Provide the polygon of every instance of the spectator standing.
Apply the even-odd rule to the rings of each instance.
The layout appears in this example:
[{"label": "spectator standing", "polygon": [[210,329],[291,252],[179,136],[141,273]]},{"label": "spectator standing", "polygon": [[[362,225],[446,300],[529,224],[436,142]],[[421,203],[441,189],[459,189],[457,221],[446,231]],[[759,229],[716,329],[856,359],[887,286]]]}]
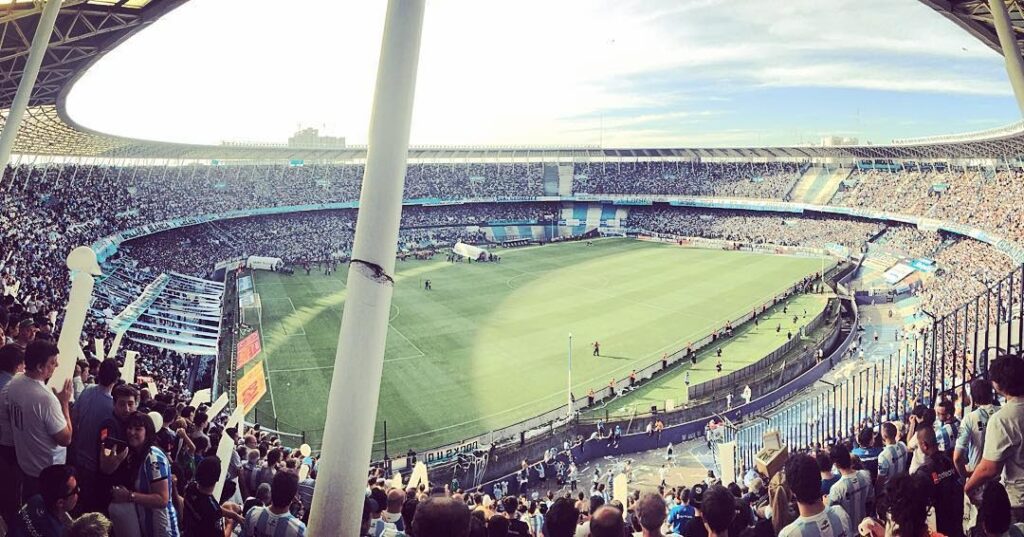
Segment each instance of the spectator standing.
[{"label": "spectator standing", "polygon": [[704,495],[702,512],[706,529],[710,537],[728,537],[730,525],[732,524],[737,512],[736,498],[726,488],[719,485],[712,485]]},{"label": "spectator standing", "polygon": [[69,456],[78,473],[78,482],[83,491],[79,506],[82,512],[105,510],[106,504],[101,501],[101,495],[106,496],[109,502],[109,491],[100,492],[99,473],[99,458],[102,448],[100,430],[104,422],[113,418],[114,404],[112,394],[114,385],[120,377],[120,372],[115,360],[106,360],[100,366],[96,384],[87,387],[77,399],[71,413],[73,427],[75,434],[69,447]]},{"label": "spectator standing", "polygon": [[707,531],[704,524],[702,513],[702,504],[703,496],[709,486],[702,482],[694,485],[691,490],[691,504],[694,508],[695,513],[693,518],[684,526],[683,537],[707,537]]},{"label": "spectator standing", "polygon": [[873,479],[877,476],[878,470],[878,458],[882,449],[873,445],[875,437],[874,431],[869,425],[861,428],[857,435],[857,446],[852,450],[851,454],[857,456],[866,470],[868,470]]},{"label": "spectator standing", "polygon": [[[930,489],[930,505],[934,508],[937,531],[948,537],[961,537],[963,533],[963,514],[964,506],[963,485],[952,462],[946,454],[938,450],[938,443],[935,437],[935,430],[928,428],[922,428],[917,432],[919,448],[924,456],[924,461],[915,474],[931,480],[933,485]],[[895,498],[890,501],[902,501],[906,498]]]},{"label": "spectator standing", "polygon": [[71,443],[72,433],[69,405],[72,392],[71,379],[67,379],[61,391],[57,392],[47,387],[46,383],[58,366],[58,348],[52,343],[40,341],[30,343],[25,350],[25,373],[11,380],[0,395],[0,420],[8,420],[12,429],[16,457],[22,476],[22,497],[28,498],[38,492],[38,478],[41,471],[48,466],[66,463],[66,447]]},{"label": "spectator standing", "polygon": [[819,469],[821,480],[821,492],[822,496],[827,496],[832,486],[839,480],[840,476],[833,471],[833,462],[829,453],[823,450],[819,450],[815,455],[815,459]]},{"label": "spectator standing", "polygon": [[681,535],[689,521],[693,519],[695,515],[695,510],[690,504],[690,490],[684,487],[680,492],[676,500],[676,504],[671,507],[668,514],[668,519],[670,526],[672,532]]},{"label": "spectator standing", "polygon": [[16,376],[24,371],[24,350],[17,346],[7,345],[0,348],[0,475],[7,476],[4,486],[0,487],[0,515],[10,528],[13,523],[14,517],[20,507],[20,474],[15,453],[13,431],[9,421],[6,417],[6,408],[2,400],[3,389]]},{"label": "spectator standing", "polygon": [[[962,420],[953,455],[953,462],[963,480],[968,479],[981,460],[984,448],[985,432],[989,418],[999,409],[993,405],[993,390],[991,382],[985,379],[977,379],[970,385],[971,397],[974,407]],[[973,501],[965,507],[971,511],[968,521],[973,522],[977,513],[975,506],[981,501]],[[977,496],[972,500],[978,500]]]},{"label": "spectator standing", "polygon": [[[290,509],[291,504],[298,490],[298,475],[287,471],[282,471],[275,474],[271,486],[271,505],[254,507],[246,514],[242,532],[242,537],[303,537],[306,530],[305,524],[298,518],[291,514]],[[464,525],[468,531],[468,509],[463,506],[467,518]],[[417,516],[423,508],[422,503],[417,510]],[[431,535],[427,532],[422,535]]]},{"label": "spectator standing", "polygon": [[590,533],[590,537],[622,537],[625,531],[625,527],[621,510],[606,504],[594,512],[589,521]]},{"label": "spectator standing", "polygon": [[795,521],[783,528],[778,537],[853,537],[851,521],[846,511],[839,505],[825,505],[821,493],[821,477],[817,462],[808,455],[798,453],[787,461],[785,468],[785,481],[796,499],[799,516]]},{"label": "spectator standing", "polygon": [[[402,511],[406,498],[405,493],[399,489],[392,489],[387,492],[386,507],[374,526],[370,528],[373,537],[392,537],[405,532],[405,525],[402,515]],[[300,493],[303,487],[300,482],[299,487]]]},{"label": "spectator standing", "polygon": [[906,471],[908,459],[907,446],[897,439],[898,432],[894,424],[890,422],[882,423],[881,432],[884,446],[878,458],[878,475],[876,481],[876,491],[884,491],[885,482],[893,477]]},{"label": "spectator standing", "polygon": [[898,474],[886,482],[885,500],[880,509],[886,521],[882,522],[871,518],[864,519],[858,526],[860,535],[872,537],[883,537],[897,534],[902,537],[937,537],[941,534],[930,532],[927,522],[928,510],[928,498],[930,494],[930,481],[921,474]]},{"label": "spectator standing", "polygon": [[965,491],[969,496],[976,489],[985,483],[995,479],[1001,474],[1010,502],[1013,523],[1024,522],[1024,400],[1024,361],[1020,356],[1004,355],[993,361],[990,367],[990,374],[995,390],[1006,398],[1005,404],[995,413],[989,419],[985,435],[985,444],[981,461],[975,469],[965,487]]},{"label": "spectator standing", "polygon": [[[446,497],[431,497],[418,504],[413,521],[413,528],[417,537],[465,537],[469,534],[470,512],[465,503]],[[547,537],[569,537],[572,533],[565,533],[560,523],[557,531],[545,532]],[[242,537],[250,537],[263,534],[255,534],[245,531]],[[265,534],[269,537],[281,537],[281,535]],[[290,537],[297,534],[289,533],[284,537]],[[575,516],[572,522],[575,527]]]},{"label": "spectator standing", "polygon": [[127,419],[126,428],[128,449],[127,462],[134,478],[132,489],[121,486],[114,487],[112,491],[112,503],[126,503],[134,505],[141,531],[142,537],[179,537],[177,512],[172,501],[174,495],[169,458],[156,445],[156,433],[154,424],[148,415],[136,411]]},{"label": "spectator standing", "polygon": [[229,534],[232,527],[231,522],[241,522],[245,520],[233,510],[221,506],[213,496],[213,492],[220,475],[220,468],[221,462],[217,456],[205,457],[198,465],[194,481],[190,482],[186,487],[184,497],[182,517],[182,533],[184,537],[223,537]]},{"label": "spectator standing", "polygon": [[830,505],[841,505],[851,521],[863,519],[867,514],[867,505],[872,493],[871,475],[865,470],[854,470],[852,464],[850,453],[844,445],[838,444],[831,449],[830,455],[836,467],[840,473],[840,478],[831,488],[828,495]]}]

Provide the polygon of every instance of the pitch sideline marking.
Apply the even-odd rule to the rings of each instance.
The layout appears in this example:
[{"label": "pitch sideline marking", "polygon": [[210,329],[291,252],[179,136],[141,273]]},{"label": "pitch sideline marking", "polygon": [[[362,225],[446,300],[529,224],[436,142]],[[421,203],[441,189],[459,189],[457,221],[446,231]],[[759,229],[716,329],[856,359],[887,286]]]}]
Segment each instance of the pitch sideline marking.
[{"label": "pitch sideline marking", "polygon": [[[336,365],[330,365],[298,368],[280,369],[271,370],[267,373],[282,373],[321,370],[329,369],[333,369]],[[384,360],[384,363],[388,363],[416,359],[425,358],[425,355],[417,355],[413,356],[404,356],[393,358],[388,358]]]}]

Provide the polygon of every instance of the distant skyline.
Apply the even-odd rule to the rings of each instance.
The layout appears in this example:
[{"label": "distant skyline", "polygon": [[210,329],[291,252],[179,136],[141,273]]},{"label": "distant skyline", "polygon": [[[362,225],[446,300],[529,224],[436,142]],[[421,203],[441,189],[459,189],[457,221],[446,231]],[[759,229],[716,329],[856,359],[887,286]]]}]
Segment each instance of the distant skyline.
[{"label": "distant skyline", "polygon": [[[781,3],[750,0],[579,0],[498,2],[479,0],[427,0],[411,144],[601,145],[608,147],[734,146],[816,144],[824,136],[844,136],[881,145],[898,138],[983,130],[1021,120],[1000,56],[918,0],[787,0]],[[341,0],[190,0],[103,57],[72,89],[67,100],[68,114],[81,125],[106,133],[161,141],[212,144],[228,141],[284,143],[299,127],[313,127],[354,144],[365,144],[386,2]]]}]

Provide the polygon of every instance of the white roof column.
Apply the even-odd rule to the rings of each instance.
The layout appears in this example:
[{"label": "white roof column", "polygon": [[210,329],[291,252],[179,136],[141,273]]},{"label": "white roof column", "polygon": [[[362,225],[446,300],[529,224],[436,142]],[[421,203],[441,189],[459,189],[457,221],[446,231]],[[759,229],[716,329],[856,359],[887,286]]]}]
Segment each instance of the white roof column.
[{"label": "white roof column", "polygon": [[1008,9],[1004,0],[989,0],[989,6],[993,17],[993,21],[1003,53],[1008,76],[1020,110],[1024,115],[1024,62],[1018,44],[1016,33],[1010,23]]},{"label": "white roof column", "polygon": [[63,0],[48,0],[41,14],[29,51],[19,84],[0,137],[0,171],[8,164],[14,142],[19,130],[44,57],[61,4]]},{"label": "white roof column", "polygon": [[321,458],[308,529],[312,537],[358,534],[363,510],[367,472],[371,458],[390,309],[394,286],[393,280],[413,106],[424,13],[426,0],[390,0],[386,15],[369,132],[367,157],[347,286],[346,306],[344,310],[327,408]]}]

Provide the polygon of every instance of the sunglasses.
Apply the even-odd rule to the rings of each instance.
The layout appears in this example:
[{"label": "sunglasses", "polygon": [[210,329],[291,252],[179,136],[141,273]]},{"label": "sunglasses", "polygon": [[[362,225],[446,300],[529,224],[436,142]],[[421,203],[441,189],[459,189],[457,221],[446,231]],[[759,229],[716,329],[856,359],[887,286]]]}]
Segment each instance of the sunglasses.
[{"label": "sunglasses", "polygon": [[73,489],[63,496],[64,498],[68,498],[68,497],[79,494],[81,491],[81,487],[76,485]]}]

